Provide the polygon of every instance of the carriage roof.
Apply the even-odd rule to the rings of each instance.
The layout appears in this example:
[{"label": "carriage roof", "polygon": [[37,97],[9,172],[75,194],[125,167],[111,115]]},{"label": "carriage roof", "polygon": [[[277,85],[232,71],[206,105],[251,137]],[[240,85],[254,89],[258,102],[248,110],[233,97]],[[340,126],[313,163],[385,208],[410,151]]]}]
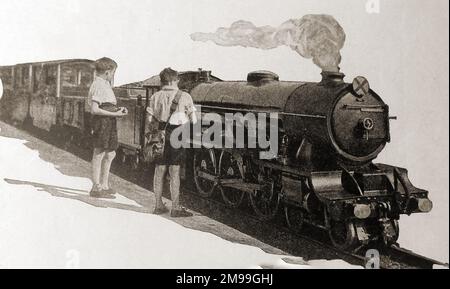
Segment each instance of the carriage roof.
[{"label": "carriage roof", "polygon": [[64,60],[45,61],[39,62],[35,62],[21,63],[13,65],[8,65],[11,66],[15,66],[34,65],[38,64],[47,65],[55,65],[62,64],[81,63],[87,63],[91,64],[95,62],[93,60],[85,59],[62,59]]}]

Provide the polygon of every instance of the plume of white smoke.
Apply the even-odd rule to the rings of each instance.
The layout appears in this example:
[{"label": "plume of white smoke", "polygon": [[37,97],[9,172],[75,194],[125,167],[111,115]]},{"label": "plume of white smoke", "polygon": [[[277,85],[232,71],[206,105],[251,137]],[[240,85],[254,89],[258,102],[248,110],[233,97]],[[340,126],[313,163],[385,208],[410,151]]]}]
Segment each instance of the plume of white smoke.
[{"label": "plume of white smoke", "polygon": [[225,46],[234,46],[251,47],[261,49],[272,49],[282,46],[288,46],[305,58],[312,59],[315,64],[325,71],[339,71],[339,65],[341,61],[341,56],[340,51],[344,45],[346,36],[344,31],[340,24],[330,15],[307,15],[299,19],[292,19],[275,28],[270,26],[257,27],[253,23],[246,21],[238,21],[234,23],[228,28],[220,28],[214,33],[195,33],[191,35],[191,40],[204,42],[211,41],[218,45]]}]

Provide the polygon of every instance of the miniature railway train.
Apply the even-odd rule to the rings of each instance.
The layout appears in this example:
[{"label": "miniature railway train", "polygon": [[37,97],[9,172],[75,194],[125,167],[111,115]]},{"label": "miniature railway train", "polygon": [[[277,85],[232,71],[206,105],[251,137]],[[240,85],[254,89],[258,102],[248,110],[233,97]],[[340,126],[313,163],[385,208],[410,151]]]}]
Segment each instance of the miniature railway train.
[{"label": "miniature railway train", "polygon": [[[426,213],[433,209],[427,191],[414,187],[409,180],[405,169],[372,162],[390,140],[390,124],[389,107],[370,87],[366,78],[358,77],[350,84],[344,82],[344,75],[338,72],[322,72],[322,82],[314,83],[280,81],[276,74],[265,71],[249,72],[247,81],[223,81],[211,75],[209,71],[200,70],[180,73],[180,88],[190,93],[196,105],[201,105],[203,114],[212,112],[222,115],[226,113],[276,112],[279,119],[279,146],[276,156],[269,160],[260,159],[258,150],[242,148],[230,149],[201,148],[188,150],[186,166],[187,179],[193,179],[199,195],[210,197],[216,193],[221,194],[224,203],[233,208],[239,207],[247,195],[256,216],[267,221],[283,213],[290,228],[298,232],[305,223],[328,231],[332,244],[339,248],[350,250],[375,242],[387,245],[395,244],[399,235],[398,221],[401,214]],[[18,125],[30,126],[50,136],[90,148],[90,114],[86,102],[89,87],[95,75],[93,62],[89,60],[65,60],[0,67],[0,76],[5,87],[0,109],[2,119]],[[147,80],[114,88],[120,106],[128,107],[129,115],[118,121],[121,160],[128,159],[135,169],[143,168],[141,150],[145,144],[146,126],[145,108],[152,94],[160,89],[159,77],[155,76]]]}]

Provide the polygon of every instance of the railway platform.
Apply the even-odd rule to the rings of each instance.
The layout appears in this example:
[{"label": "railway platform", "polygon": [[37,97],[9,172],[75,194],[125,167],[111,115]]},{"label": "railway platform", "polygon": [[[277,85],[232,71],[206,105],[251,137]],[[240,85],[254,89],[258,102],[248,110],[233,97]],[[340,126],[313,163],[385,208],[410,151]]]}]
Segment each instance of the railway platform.
[{"label": "railway platform", "polygon": [[[98,267],[161,268],[308,268],[312,266],[325,267],[353,267],[344,261],[306,261],[287,252],[195,211],[192,218],[171,219],[169,215],[157,216],[152,215],[154,200],[152,192],[134,183],[112,174],[110,179],[111,185],[118,193],[115,200],[94,199],[89,196],[90,182],[90,163],[10,125],[0,122],[0,221],[2,243],[0,247],[0,266],[8,268],[29,267],[57,268],[71,266],[86,268]],[[165,199],[166,204],[170,206],[170,200]]]}]

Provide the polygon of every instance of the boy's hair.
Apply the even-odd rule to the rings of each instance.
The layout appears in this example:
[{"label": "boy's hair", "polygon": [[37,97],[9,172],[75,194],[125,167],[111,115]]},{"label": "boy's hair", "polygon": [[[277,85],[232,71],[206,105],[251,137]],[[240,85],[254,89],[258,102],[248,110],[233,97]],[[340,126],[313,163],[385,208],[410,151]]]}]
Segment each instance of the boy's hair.
[{"label": "boy's hair", "polygon": [[95,68],[96,72],[100,74],[104,74],[107,71],[113,70],[117,68],[117,63],[113,60],[109,58],[105,57],[104,57],[95,61]]},{"label": "boy's hair", "polygon": [[161,71],[160,76],[161,84],[162,86],[170,84],[170,83],[179,79],[178,72],[170,68],[165,68],[165,69]]}]

